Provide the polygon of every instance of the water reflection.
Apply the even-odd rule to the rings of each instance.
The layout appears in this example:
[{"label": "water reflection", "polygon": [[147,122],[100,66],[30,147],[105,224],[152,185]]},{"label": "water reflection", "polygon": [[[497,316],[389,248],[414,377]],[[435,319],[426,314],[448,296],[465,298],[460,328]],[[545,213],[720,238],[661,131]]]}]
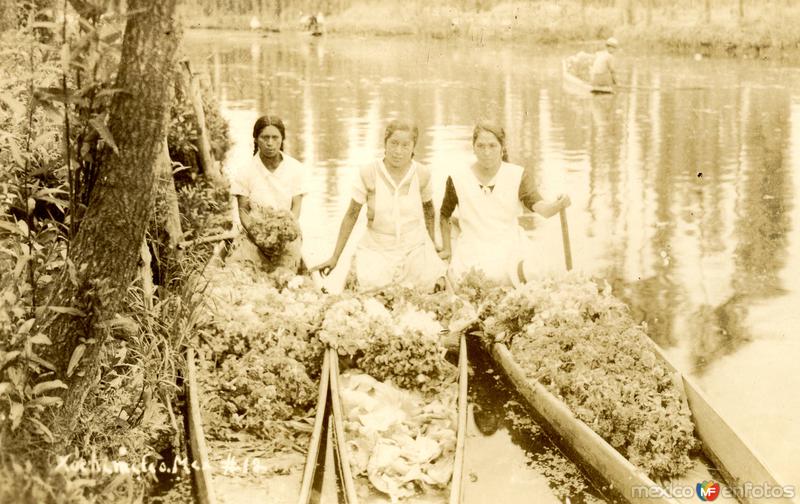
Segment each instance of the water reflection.
[{"label": "water reflection", "polygon": [[[352,38],[309,41],[302,37],[253,38],[248,34],[205,35],[191,39],[187,49],[199,68],[206,65],[216,91],[236,121],[247,121],[234,129],[243,149],[250,149],[250,115],[268,112],[283,116],[289,128],[288,151],[313,167],[313,189],[304,206],[305,237],[323,257],[330,251],[349,192],[353,169],[382,152],[382,128],[390,117],[412,116],[422,128],[416,157],[432,166],[437,197],[441,196],[446,169],[471,159],[470,132],[477,118],[488,117],[502,121],[507,128],[511,160],[532,167],[546,196],[569,191],[574,204],[569,213],[575,260],[592,273],[605,276],[632,307],[635,317],[648,323],[654,338],[720,397],[736,404],[735,394],[725,385],[737,368],[766,372],[769,365],[743,361],[758,340],[800,359],[800,345],[786,345],[777,339],[782,320],[795,316],[786,299],[797,299],[800,221],[795,200],[800,169],[800,74],[759,62],[643,58],[623,60],[625,79],[639,90],[602,97],[580,98],[563,93],[560,80],[560,53],[509,45],[467,46],[450,42]],[[562,265],[557,219],[537,223],[533,232],[545,260]],[[800,440],[800,401],[772,391],[774,402],[760,405],[763,415],[792,415],[789,439]],[[781,368],[767,370],[778,379],[791,381],[795,373],[789,359]],[[800,464],[791,460],[778,468],[800,485]],[[777,323],[756,325],[753,309],[771,311]],[[782,440],[767,436],[762,453],[783,447]],[[732,422],[756,430],[732,407]],[[706,89],[679,89],[700,84]]]}]

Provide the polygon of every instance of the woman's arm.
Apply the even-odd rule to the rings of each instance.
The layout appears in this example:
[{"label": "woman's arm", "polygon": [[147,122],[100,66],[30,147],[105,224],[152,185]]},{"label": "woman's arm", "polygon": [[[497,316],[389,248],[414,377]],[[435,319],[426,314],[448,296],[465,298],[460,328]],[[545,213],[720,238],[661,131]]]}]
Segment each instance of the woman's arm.
[{"label": "woman's arm", "polygon": [[291,202],[291,212],[295,220],[297,221],[299,220],[302,204],[304,194],[294,195]]},{"label": "woman's arm", "polygon": [[567,207],[572,203],[568,195],[562,194],[556,200],[548,201],[541,200],[532,205],[531,209],[543,217],[548,218],[556,214],[563,208]]},{"label": "woman's arm", "polygon": [[435,244],[435,232],[434,228],[435,218],[435,212],[432,200],[422,203],[425,225],[430,237],[432,242]]},{"label": "woman's arm", "polygon": [[363,205],[351,199],[350,204],[342,220],[340,227],[336,245],[332,257],[326,261],[310,269],[309,272],[312,273],[319,270],[323,275],[327,275],[331,270],[335,268],[355,225],[359,214]]},{"label": "woman's arm", "polygon": [[440,216],[440,228],[442,240],[442,249],[439,254],[440,257],[445,260],[449,259],[451,256],[451,228],[450,217]]},{"label": "woman's arm", "polygon": [[445,192],[440,209],[440,227],[442,242],[442,249],[439,254],[442,259],[447,260],[451,257],[452,248],[451,239],[451,223],[450,219],[458,203],[458,198],[452,178],[448,176],[445,186]]},{"label": "woman's arm", "polygon": [[240,195],[236,195],[238,210],[239,219],[242,226],[246,231],[250,228],[251,220],[250,213],[251,207],[250,200],[248,197]]}]

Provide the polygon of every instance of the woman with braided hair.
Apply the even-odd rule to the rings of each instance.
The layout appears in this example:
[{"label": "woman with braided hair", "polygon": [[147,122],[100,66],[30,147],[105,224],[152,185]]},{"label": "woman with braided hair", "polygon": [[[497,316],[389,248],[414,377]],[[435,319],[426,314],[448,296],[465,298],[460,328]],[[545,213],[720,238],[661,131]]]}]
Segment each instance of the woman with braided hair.
[{"label": "woman with braided hair", "polygon": [[[253,156],[249,163],[238,168],[231,176],[231,194],[235,196],[238,207],[238,217],[245,231],[252,229],[251,212],[255,206],[290,212],[295,222],[299,219],[303,197],[307,192],[307,170],[304,165],[284,152],[284,145],[286,133],[284,122],[278,117],[271,115],[263,115],[256,120],[253,130],[254,151]],[[248,257],[257,263],[258,250],[248,237],[248,233],[242,233],[234,245],[234,254]],[[291,258],[288,267],[295,269],[299,266],[300,256],[300,237],[288,246]]]}]

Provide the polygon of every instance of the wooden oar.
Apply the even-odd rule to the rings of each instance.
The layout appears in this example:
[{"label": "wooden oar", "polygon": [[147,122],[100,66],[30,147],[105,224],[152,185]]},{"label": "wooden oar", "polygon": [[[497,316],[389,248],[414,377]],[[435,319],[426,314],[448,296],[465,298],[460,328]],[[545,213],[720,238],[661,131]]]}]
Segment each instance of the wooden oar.
[{"label": "wooden oar", "polygon": [[562,235],[562,239],[566,268],[569,272],[573,266],[572,262],[571,247],[570,242],[568,225],[566,213],[566,209],[562,208],[559,212],[560,218]]},{"label": "wooden oar", "polygon": [[637,86],[618,84],[614,88],[620,91],[693,91],[708,90],[712,88],[701,86],[683,86],[669,87],[647,86]]}]

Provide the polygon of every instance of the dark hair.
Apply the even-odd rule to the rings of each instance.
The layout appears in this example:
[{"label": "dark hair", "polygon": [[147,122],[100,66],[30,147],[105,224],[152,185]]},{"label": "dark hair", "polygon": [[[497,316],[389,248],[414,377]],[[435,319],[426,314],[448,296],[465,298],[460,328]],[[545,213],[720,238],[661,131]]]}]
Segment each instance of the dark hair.
[{"label": "dark hair", "polygon": [[411,133],[414,146],[416,146],[419,134],[418,127],[409,121],[401,120],[393,120],[386,126],[384,138],[384,145],[395,132],[400,131],[406,131]]},{"label": "dark hair", "polygon": [[253,128],[254,150],[254,156],[258,151],[258,137],[264,128],[268,126],[273,126],[278,129],[282,139],[281,141],[280,150],[283,151],[285,138],[286,136],[284,123],[278,116],[270,115],[265,115],[258,118],[255,123]]},{"label": "dark hair", "polygon": [[474,145],[481,131],[485,131],[493,134],[500,144],[502,151],[502,161],[508,162],[508,155],[506,143],[506,134],[503,128],[498,124],[485,120],[484,120],[477,123],[473,131],[473,145]]}]

